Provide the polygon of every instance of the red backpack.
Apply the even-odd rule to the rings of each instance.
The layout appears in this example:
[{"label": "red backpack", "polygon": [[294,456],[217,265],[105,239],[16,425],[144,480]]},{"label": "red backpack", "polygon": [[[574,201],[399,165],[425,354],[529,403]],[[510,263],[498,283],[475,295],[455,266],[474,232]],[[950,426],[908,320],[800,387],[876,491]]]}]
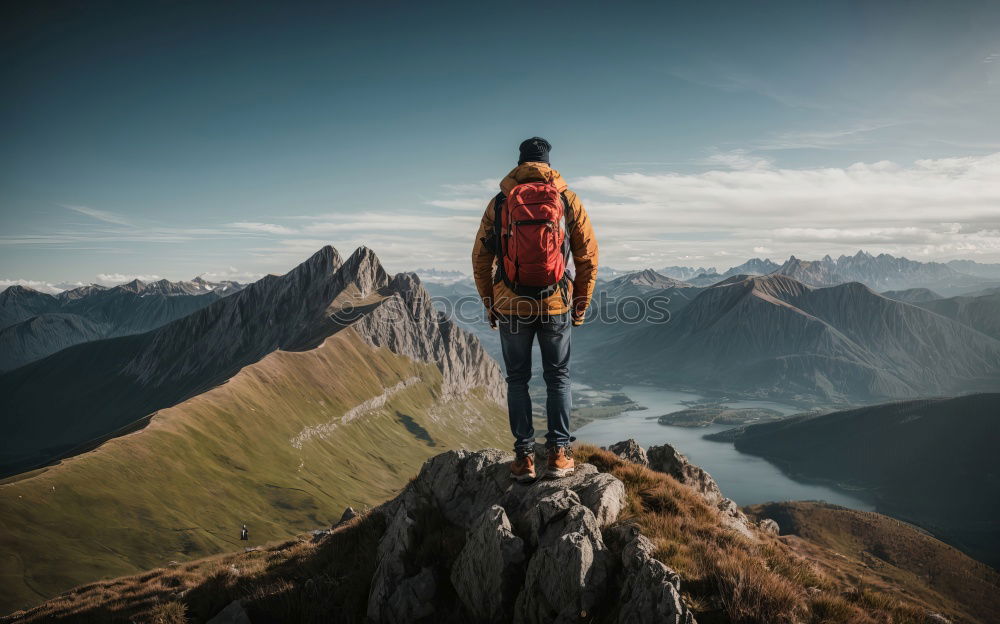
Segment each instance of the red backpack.
[{"label": "red backpack", "polygon": [[569,278],[567,268],[570,256],[569,231],[572,227],[571,212],[567,199],[552,183],[543,181],[519,184],[512,189],[506,198],[502,192],[495,199],[494,246],[498,259],[497,277],[519,296],[543,300],[561,288],[565,299],[568,295]]}]

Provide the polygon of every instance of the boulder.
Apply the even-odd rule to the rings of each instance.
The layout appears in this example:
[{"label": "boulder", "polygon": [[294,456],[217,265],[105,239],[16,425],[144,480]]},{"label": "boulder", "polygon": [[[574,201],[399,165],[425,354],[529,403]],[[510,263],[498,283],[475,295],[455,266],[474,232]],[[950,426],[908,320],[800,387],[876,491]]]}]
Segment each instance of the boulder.
[{"label": "boulder", "polygon": [[537,504],[526,512],[523,523],[526,528],[526,539],[532,548],[551,544],[562,536],[570,532],[581,532],[593,541],[601,540],[601,532],[595,516],[590,509],[582,505],[580,498],[573,490],[561,489],[539,500]]},{"label": "boulder", "polygon": [[512,615],[510,611],[520,587],[520,578],[525,557],[523,540],[515,535],[504,509],[496,504],[483,513],[467,537],[466,543],[453,564],[450,577],[457,594],[474,620],[478,622],[493,623],[509,621]]},{"label": "boulder", "polygon": [[521,525],[521,519],[538,505],[539,501],[561,490],[571,490],[577,493],[581,503],[590,508],[602,527],[614,522],[625,504],[624,485],[611,475],[599,473],[596,467],[590,464],[578,464],[573,474],[559,479],[540,479],[530,484],[514,484],[503,498],[503,504],[507,509],[517,531],[529,529]]},{"label": "boulder", "polygon": [[430,504],[442,513],[447,521],[468,530],[483,512],[505,496],[511,486],[508,463],[514,459],[512,454],[494,449],[471,452],[462,450],[446,452],[427,461],[412,484],[413,492],[426,504]]},{"label": "boulder", "polygon": [[671,475],[678,481],[699,491],[705,499],[713,505],[717,504],[724,497],[713,478],[704,470],[688,461],[686,457],[668,444],[650,447],[648,451],[649,467],[654,470]]},{"label": "boulder", "polygon": [[333,527],[335,528],[342,525],[356,517],[358,514],[352,507],[348,506],[343,513],[340,519]]},{"label": "boulder", "polygon": [[630,438],[630,439],[613,444],[607,449],[627,461],[645,466],[649,466],[649,460],[646,452],[635,440]]},{"label": "boulder", "polygon": [[755,539],[751,526],[751,522],[734,501],[725,497],[711,475],[699,467],[689,462],[686,457],[668,444],[650,447],[647,453],[651,469],[671,475],[678,481],[696,490],[704,499],[708,505],[717,509],[723,522],[726,526],[748,538]]},{"label": "boulder", "polygon": [[592,512],[581,504],[574,504],[571,496],[560,495],[545,499],[544,510],[539,513],[539,521],[547,519],[539,537],[539,546],[529,561],[522,589],[515,604],[515,621],[533,624],[578,622],[592,611],[605,590],[608,576],[607,552]]},{"label": "boulder", "polygon": [[367,613],[369,619],[379,622],[407,622],[434,613],[433,598],[437,590],[432,570],[425,568],[411,576],[407,574],[406,555],[414,547],[412,527],[415,521],[410,517],[404,498],[404,504],[399,505],[378,546],[376,571],[373,576],[369,596]]},{"label": "boulder", "polygon": [[758,523],[758,527],[763,533],[778,536],[780,533],[780,527],[776,521],[770,518],[764,518]]},{"label": "boulder", "polygon": [[622,624],[694,624],[694,617],[683,603],[680,594],[680,577],[676,572],[651,556],[656,547],[645,537],[634,530],[633,538],[623,548],[621,557],[622,569],[621,590],[619,596],[619,609],[617,621]]},{"label": "boulder", "polygon": [[605,473],[597,473],[591,478],[581,483],[576,491],[583,505],[587,506],[594,514],[599,526],[604,527],[611,525],[618,517],[627,504],[627,498],[624,484],[612,475]]}]

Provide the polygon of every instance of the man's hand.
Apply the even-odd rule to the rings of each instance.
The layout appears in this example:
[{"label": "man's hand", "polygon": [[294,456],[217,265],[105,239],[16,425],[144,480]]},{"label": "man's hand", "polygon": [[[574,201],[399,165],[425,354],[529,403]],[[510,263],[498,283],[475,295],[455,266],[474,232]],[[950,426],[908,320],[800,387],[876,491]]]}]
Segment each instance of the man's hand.
[{"label": "man's hand", "polygon": [[492,330],[497,330],[498,326],[498,322],[497,317],[495,313],[492,309],[487,309],[487,314],[489,325]]},{"label": "man's hand", "polygon": [[583,324],[585,319],[585,312],[577,313],[575,310],[572,314],[572,326],[579,326]]}]

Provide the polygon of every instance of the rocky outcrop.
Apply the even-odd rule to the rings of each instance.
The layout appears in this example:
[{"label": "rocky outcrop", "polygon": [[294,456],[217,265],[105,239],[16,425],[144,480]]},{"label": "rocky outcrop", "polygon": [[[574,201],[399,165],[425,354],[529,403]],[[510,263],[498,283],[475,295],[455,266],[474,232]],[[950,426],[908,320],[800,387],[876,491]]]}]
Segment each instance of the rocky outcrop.
[{"label": "rocky outcrop", "polygon": [[353,507],[348,506],[343,513],[340,519],[335,526],[339,526],[344,524],[353,519],[358,515]]},{"label": "rocky outcrop", "polygon": [[517,578],[525,557],[523,540],[514,534],[511,524],[502,506],[493,505],[483,513],[468,535],[466,543],[452,566],[450,580],[466,609],[476,621],[497,623],[509,620],[519,584]]},{"label": "rocky outcrop", "polygon": [[612,537],[624,542],[621,548],[621,561],[624,579],[619,596],[621,606],[617,621],[621,624],[658,624],[664,622],[694,624],[694,618],[680,600],[680,577],[675,571],[653,557],[654,544],[633,527],[620,527]]},{"label": "rocky outcrop", "polygon": [[503,402],[505,383],[497,364],[484,350],[477,338],[461,329],[433,306],[428,292],[421,286],[416,274],[402,272],[381,286],[388,295],[369,313],[356,322],[355,328],[365,340],[376,346],[382,346],[415,360],[435,363],[443,375],[445,398],[454,398],[465,394],[474,388],[480,388],[497,403]]},{"label": "rocky outcrop", "polygon": [[758,523],[758,527],[763,533],[776,536],[780,534],[780,527],[776,521],[770,518],[764,518]]},{"label": "rocky outcrop", "polygon": [[[541,623],[576,622],[599,616],[622,622],[694,622],[679,598],[677,575],[652,558],[652,545],[634,533],[606,542],[603,533],[607,530],[621,534],[622,528],[612,528],[627,503],[624,485],[612,475],[600,473],[590,464],[580,464],[573,476],[524,484],[510,480],[507,463],[514,457],[493,448],[477,452],[449,451],[426,462],[420,473],[397,498],[378,509],[387,527],[379,543],[376,570],[371,585],[367,616],[374,622],[409,622],[438,613],[452,613],[456,595],[472,621]],[[437,553],[433,559],[421,558],[420,537],[431,534],[461,536],[462,546],[449,562]]]},{"label": "rocky outcrop", "polygon": [[634,463],[649,467],[649,459],[646,452],[634,439],[630,439],[613,444],[607,448],[609,450],[625,460]]},{"label": "rocky outcrop", "polygon": [[707,503],[718,510],[724,524],[749,538],[755,537],[750,527],[752,523],[734,501],[725,497],[710,474],[688,461],[686,457],[668,444],[650,447],[647,453],[650,468],[671,475],[680,482],[692,488],[703,496]]}]

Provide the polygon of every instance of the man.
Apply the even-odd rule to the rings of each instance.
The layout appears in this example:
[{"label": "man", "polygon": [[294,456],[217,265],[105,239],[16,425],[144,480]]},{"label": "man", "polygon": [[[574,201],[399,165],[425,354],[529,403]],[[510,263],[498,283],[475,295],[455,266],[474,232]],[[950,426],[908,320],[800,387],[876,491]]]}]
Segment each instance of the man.
[{"label": "man", "polygon": [[[472,254],[474,278],[492,327],[499,328],[506,372],[508,412],[516,457],[510,468],[512,477],[522,482],[536,479],[534,460],[534,434],[528,385],[531,374],[531,355],[534,338],[538,338],[547,393],[546,476],[555,478],[570,474],[576,466],[570,452],[569,416],[571,407],[569,371],[571,326],[581,326],[593,292],[597,273],[598,247],[588,215],[576,194],[569,190],[561,175],[549,166],[550,143],[536,136],[521,143],[518,164],[500,183],[501,192],[489,202],[483,216]],[[573,278],[566,267],[571,256],[576,271]]]}]

